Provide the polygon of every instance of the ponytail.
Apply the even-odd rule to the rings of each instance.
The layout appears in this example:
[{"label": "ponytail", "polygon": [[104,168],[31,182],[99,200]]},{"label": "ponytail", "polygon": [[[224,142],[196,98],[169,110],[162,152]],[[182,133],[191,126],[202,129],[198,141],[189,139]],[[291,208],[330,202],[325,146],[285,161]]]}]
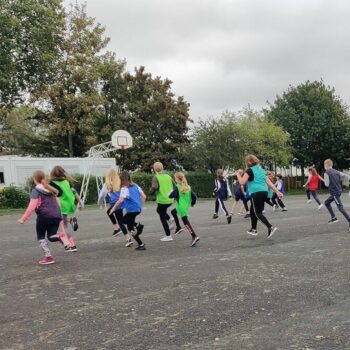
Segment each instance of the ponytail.
[{"label": "ponytail", "polygon": [[181,192],[183,193],[187,193],[189,188],[187,180],[184,174],[185,173],[179,172],[178,171],[175,175],[176,182],[180,183],[182,186]]},{"label": "ponytail", "polygon": [[49,191],[55,196],[57,196],[59,192],[57,189],[47,183],[46,179],[45,174],[42,170],[36,170],[33,175],[33,180],[37,183],[39,183],[44,186],[43,187]]}]

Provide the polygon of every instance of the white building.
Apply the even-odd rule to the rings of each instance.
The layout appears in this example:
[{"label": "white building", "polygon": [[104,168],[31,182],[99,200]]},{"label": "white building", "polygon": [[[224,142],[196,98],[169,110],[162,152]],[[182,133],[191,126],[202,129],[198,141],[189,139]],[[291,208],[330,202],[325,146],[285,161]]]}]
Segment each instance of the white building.
[{"label": "white building", "polygon": [[69,174],[84,174],[88,171],[90,166],[92,169],[92,175],[104,175],[109,168],[117,166],[115,158],[100,158],[93,163],[92,158],[42,158],[30,157],[8,156],[0,156],[0,187],[4,187],[12,185],[19,186],[25,185],[27,180],[29,179],[36,170],[43,170],[48,175],[53,167],[58,165],[63,167]]}]

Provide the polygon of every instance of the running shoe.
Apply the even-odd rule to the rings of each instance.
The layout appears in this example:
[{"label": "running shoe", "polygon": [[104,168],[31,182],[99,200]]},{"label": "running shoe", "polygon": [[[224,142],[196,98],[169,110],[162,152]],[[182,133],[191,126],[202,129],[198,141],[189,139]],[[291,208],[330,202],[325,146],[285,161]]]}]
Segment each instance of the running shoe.
[{"label": "running shoe", "polygon": [[133,245],[133,242],[130,240],[128,240],[125,245],[127,247],[129,247]]},{"label": "running shoe", "polygon": [[322,209],[324,205],[322,204],[321,203],[318,207],[318,210]]},{"label": "running shoe", "polygon": [[74,252],[73,248],[72,250],[73,247],[67,245],[67,246],[64,247],[65,251],[68,252]]},{"label": "running shoe", "polygon": [[273,237],[271,236],[276,232],[277,228],[278,227],[275,227],[271,226],[268,231],[268,233],[267,238]]},{"label": "running shoe", "polygon": [[217,219],[218,218],[218,214],[216,213],[214,213],[213,218],[213,219]]},{"label": "running shoe", "polygon": [[39,260],[39,262],[40,265],[45,265],[54,264],[55,262],[55,260],[51,257],[45,257]]},{"label": "running shoe", "polygon": [[200,239],[198,236],[196,237],[192,240],[191,246],[194,247]]},{"label": "running shoe", "polygon": [[250,218],[250,214],[245,214],[244,218]]},{"label": "running shoe", "polygon": [[258,234],[258,233],[256,229],[251,229],[247,231],[246,230],[247,234],[249,234],[255,236],[259,235]]},{"label": "running shoe", "polygon": [[160,239],[160,240],[164,242],[166,242],[173,241],[173,240],[172,236],[166,236]]},{"label": "running shoe", "polygon": [[283,212],[289,211],[286,209],[288,208],[283,208],[282,211]]},{"label": "running shoe", "polygon": [[70,222],[73,229],[73,231],[77,231],[79,226],[78,227],[78,222],[76,217],[72,217]]},{"label": "running shoe", "polygon": [[70,249],[71,252],[77,252],[78,250],[76,246],[74,245],[75,246],[71,246]]},{"label": "running shoe", "polygon": [[139,246],[134,249],[136,250],[146,250],[145,244],[141,244],[143,245],[139,245]]},{"label": "running shoe", "polygon": [[277,205],[273,205],[273,211],[275,212],[277,208]]},{"label": "running shoe", "polygon": [[308,201],[307,199],[307,204],[309,204],[313,201],[310,199]]},{"label": "running shoe", "polygon": [[115,229],[113,233],[112,232],[112,237],[118,236],[121,232],[121,230],[119,227],[116,231]]},{"label": "running shoe", "polygon": [[183,232],[183,228],[177,228],[174,233],[175,235],[178,234],[182,233]]},{"label": "running shoe", "polygon": [[333,218],[332,218],[328,221],[328,225],[329,224],[337,223],[338,221],[339,220],[335,217]]},{"label": "running shoe", "polygon": [[231,215],[227,215],[226,217],[227,219],[227,223],[230,224],[231,224],[232,218],[232,216]]}]

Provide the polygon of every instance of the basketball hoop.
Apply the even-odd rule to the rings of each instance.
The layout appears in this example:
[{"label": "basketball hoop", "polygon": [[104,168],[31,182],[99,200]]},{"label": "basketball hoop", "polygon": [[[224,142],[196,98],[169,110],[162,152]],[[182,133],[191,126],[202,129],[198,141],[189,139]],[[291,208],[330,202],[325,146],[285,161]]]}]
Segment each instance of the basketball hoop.
[{"label": "basketball hoop", "polygon": [[111,140],[113,147],[124,150],[132,147],[133,145],[133,140],[131,136],[127,131],[123,130],[118,130],[113,133]]}]

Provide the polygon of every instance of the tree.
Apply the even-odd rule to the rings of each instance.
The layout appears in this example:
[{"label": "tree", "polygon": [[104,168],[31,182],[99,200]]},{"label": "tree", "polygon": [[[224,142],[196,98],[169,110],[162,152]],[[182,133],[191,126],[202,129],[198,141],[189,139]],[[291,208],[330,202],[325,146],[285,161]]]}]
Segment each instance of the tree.
[{"label": "tree", "polygon": [[195,128],[191,139],[193,148],[191,153],[196,167],[200,169],[207,169],[214,171],[218,168],[229,166],[237,169],[245,166],[244,161],[246,155],[251,153],[257,155],[265,165],[269,166],[277,164],[282,165],[288,164],[291,154],[288,144],[289,138],[282,128],[269,121],[260,113],[249,109],[245,109],[240,113],[236,114],[229,112],[223,113],[220,118],[216,119],[212,118],[204,121],[200,121],[199,125]]},{"label": "tree", "polygon": [[188,129],[187,122],[189,122],[188,103],[181,97],[176,98],[171,90],[171,81],[167,79],[163,80],[159,77],[153,78],[151,74],[146,72],[144,67],[136,68],[133,74],[127,72],[122,75],[122,68],[115,63],[114,70],[115,74],[110,75],[110,79],[105,79],[102,89],[105,101],[104,106],[103,121],[105,128],[101,129],[103,134],[108,134],[109,140],[111,131],[119,129],[125,129],[133,136],[134,146],[130,151],[126,151],[123,160],[123,167],[129,169],[139,169],[149,172],[155,160],[162,161],[166,167],[171,166],[173,158],[181,163],[182,157],[180,147],[185,143],[189,143],[186,134]]},{"label": "tree", "polygon": [[0,108],[5,106],[12,107],[17,105],[27,98],[29,93],[33,92],[41,83],[52,81],[55,63],[59,54],[59,46],[63,37],[64,23],[64,11],[60,0],[0,0]]},{"label": "tree", "polygon": [[285,129],[289,133],[295,162],[300,165],[303,170],[307,165],[316,164],[319,168],[326,158],[332,158],[338,168],[348,168],[350,164],[349,160],[350,138],[350,120],[347,108],[336,94],[334,89],[324,85],[323,81],[318,81],[310,82],[308,81],[296,87],[290,86],[286,92],[281,96],[277,96],[275,101],[266,113],[270,121],[274,121]]},{"label": "tree", "polygon": [[38,115],[38,119],[48,128],[53,137],[60,136],[60,155],[81,156],[85,153],[87,146],[85,138],[85,132],[90,133],[93,120],[101,113],[100,108],[103,102],[100,92],[100,66],[103,62],[104,58],[100,51],[107,45],[109,39],[103,37],[104,29],[100,24],[96,24],[94,18],[87,16],[85,6],[80,6],[76,4],[67,15],[65,36],[60,46],[61,55],[56,64],[56,74],[55,81],[50,84],[43,84],[34,97],[40,104],[42,113]]}]

